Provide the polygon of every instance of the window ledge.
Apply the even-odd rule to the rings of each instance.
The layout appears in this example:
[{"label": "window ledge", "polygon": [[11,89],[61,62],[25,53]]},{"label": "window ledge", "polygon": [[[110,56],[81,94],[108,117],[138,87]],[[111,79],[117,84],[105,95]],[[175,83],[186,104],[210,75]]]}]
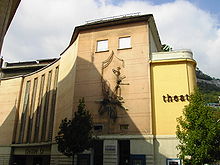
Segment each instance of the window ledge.
[{"label": "window ledge", "polygon": [[94,53],[98,53],[109,52],[109,50],[105,50],[101,51],[97,51]]},{"label": "window ledge", "polygon": [[123,50],[132,49],[132,47],[128,47],[130,48],[119,48],[116,50]]}]

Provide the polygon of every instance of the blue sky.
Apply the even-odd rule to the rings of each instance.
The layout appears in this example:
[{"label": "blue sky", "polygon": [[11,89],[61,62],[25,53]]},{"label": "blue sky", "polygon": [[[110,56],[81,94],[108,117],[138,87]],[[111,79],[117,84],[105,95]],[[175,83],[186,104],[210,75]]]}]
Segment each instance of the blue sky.
[{"label": "blue sky", "polygon": [[206,11],[216,15],[218,16],[218,19],[220,19],[220,1],[218,0],[188,0],[200,8]]},{"label": "blue sky", "polygon": [[79,0],[46,0],[23,0],[21,3],[6,35],[2,51],[2,54],[5,60],[10,62],[41,59],[59,57],[60,53],[66,48],[69,43],[71,36],[75,26],[85,24],[86,21],[100,18],[132,13],[139,12],[142,14],[153,14],[162,43],[170,45],[174,50],[183,49],[189,49],[193,51],[194,58],[197,62],[197,66],[203,71],[211,76],[214,76],[220,79],[220,68],[219,64],[220,58],[220,0]]},{"label": "blue sky", "polygon": [[[204,10],[211,13],[212,14],[216,15],[218,18],[219,20],[220,18],[220,0],[185,0],[190,2],[192,3],[203,10]],[[172,2],[171,3],[175,1],[176,0],[140,0],[141,1],[149,2],[155,5],[159,5],[168,3]],[[132,1],[130,0],[113,0],[109,2],[113,3],[115,5],[121,4],[127,1]],[[134,0],[134,1],[138,1],[138,0]]]}]

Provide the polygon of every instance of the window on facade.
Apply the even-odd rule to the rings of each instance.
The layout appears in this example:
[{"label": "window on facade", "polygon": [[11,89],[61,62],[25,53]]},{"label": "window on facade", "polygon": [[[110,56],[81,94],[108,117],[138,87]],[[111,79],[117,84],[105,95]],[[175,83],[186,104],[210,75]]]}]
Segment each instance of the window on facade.
[{"label": "window on facade", "polygon": [[119,39],[119,49],[131,48],[131,37],[122,37],[120,38]]},{"label": "window on facade", "polygon": [[127,124],[121,124],[120,126],[120,130],[128,130],[129,125]]},{"label": "window on facade", "polygon": [[99,124],[95,124],[97,125],[94,125],[94,130],[97,131],[102,131],[103,129],[103,125]]},{"label": "window on facade", "polygon": [[101,40],[97,41],[97,52],[106,51],[108,50],[108,40]]},{"label": "window on facade", "polygon": [[167,159],[167,165],[180,165],[181,163],[180,159]]},{"label": "window on facade", "polygon": [[25,132],[26,122],[28,119],[28,115],[27,117],[29,110],[29,103],[30,91],[31,81],[27,81],[26,83],[26,87],[24,95],[23,110],[22,114],[21,115],[21,121],[20,132],[19,139],[19,143],[23,143],[24,141]]}]

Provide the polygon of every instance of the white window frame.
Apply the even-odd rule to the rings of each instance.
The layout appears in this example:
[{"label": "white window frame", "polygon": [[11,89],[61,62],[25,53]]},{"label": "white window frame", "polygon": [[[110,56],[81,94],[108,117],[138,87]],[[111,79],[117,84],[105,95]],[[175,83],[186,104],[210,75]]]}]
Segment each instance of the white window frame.
[{"label": "white window frame", "polygon": [[172,162],[178,163],[178,165],[181,165],[181,160],[176,158],[172,159],[167,159],[167,165],[168,165]]},{"label": "white window frame", "polygon": [[127,36],[125,37],[120,37],[118,40],[118,49],[124,49],[131,48],[131,36]]},{"label": "white window frame", "polygon": [[97,43],[96,48],[96,52],[99,52],[108,51],[108,39],[104,39],[106,40],[98,40]]}]

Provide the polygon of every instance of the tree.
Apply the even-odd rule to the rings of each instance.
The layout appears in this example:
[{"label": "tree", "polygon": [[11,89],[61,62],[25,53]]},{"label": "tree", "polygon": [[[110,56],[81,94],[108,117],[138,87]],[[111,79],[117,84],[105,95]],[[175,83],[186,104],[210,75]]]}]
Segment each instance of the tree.
[{"label": "tree", "polygon": [[[62,153],[67,156],[72,156],[73,159],[74,160],[74,155],[81,153],[85,150],[91,148],[94,139],[92,134],[93,122],[92,117],[88,110],[87,110],[85,105],[84,98],[83,98],[79,100],[78,110],[76,111],[74,116],[72,120],[67,120],[67,118],[63,119],[60,125],[58,134],[55,138],[56,141],[58,145],[58,151]],[[73,162],[74,165],[74,161],[73,160]]]},{"label": "tree", "polygon": [[190,97],[189,105],[184,108],[183,112],[183,116],[179,117],[176,122],[178,122],[176,135],[180,143],[177,147],[180,151],[178,156],[183,160],[184,164],[189,165],[201,165],[205,163],[211,163],[215,161],[220,159],[220,126],[219,119],[214,116],[214,112],[211,107],[208,107],[203,98],[203,96],[200,91],[196,88],[194,95],[193,93]]}]

